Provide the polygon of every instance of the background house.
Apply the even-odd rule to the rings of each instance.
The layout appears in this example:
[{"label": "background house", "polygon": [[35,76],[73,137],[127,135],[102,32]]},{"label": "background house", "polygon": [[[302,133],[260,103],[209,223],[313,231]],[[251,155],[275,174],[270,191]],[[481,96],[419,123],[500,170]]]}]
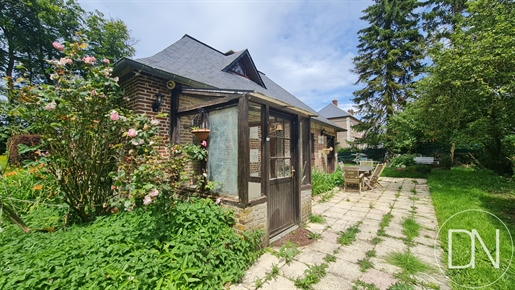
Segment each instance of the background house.
[{"label": "background house", "polygon": [[351,143],[358,139],[363,138],[363,133],[355,131],[352,126],[361,122],[355,117],[351,109],[347,112],[339,108],[337,99],[332,101],[332,102],[318,112],[319,115],[324,117],[336,125],[347,130],[345,131],[338,132],[337,137],[340,147],[345,148],[351,147]]},{"label": "background house", "polygon": [[[311,188],[310,133],[311,117],[316,116],[316,112],[257,70],[248,50],[221,52],[185,34],[180,40],[153,56],[135,60],[124,58],[115,64],[114,73],[119,76],[133,111],[155,117],[158,111],[169,113],[167,118],[160,118],[161,134],[175,144],[198,142],[192,133],[195,118],[202,114],[209,119],[210,134],[207,140],[208,159],[204,169],[209,179],[219,184],[211,194],[213,198],[222,197],[224,206],[234,209],[237,223],[236,230],[240,231],[259,228],[265,232],[265,240],[306,221],[311,213]],[[156,102],[163,97],[160,106]]]}]

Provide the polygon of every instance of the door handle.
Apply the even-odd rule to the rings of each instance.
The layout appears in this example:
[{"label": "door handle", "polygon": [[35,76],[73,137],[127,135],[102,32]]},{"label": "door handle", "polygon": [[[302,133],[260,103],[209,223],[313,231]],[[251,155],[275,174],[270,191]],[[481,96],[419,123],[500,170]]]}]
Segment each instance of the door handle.
[{"label": "door handle", "polygon": [[292,167],[291,172],[291,178],[294,178],[295,172],[295,171]]}]

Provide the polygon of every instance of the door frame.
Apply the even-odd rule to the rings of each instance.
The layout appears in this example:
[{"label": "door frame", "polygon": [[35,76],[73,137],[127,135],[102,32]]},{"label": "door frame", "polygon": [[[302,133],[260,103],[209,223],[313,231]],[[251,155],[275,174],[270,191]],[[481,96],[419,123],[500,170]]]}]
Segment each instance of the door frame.
[{"label": "door frame", "polygon": [[269,121],[271,117],[278,117],[290,122],[290,165],[294,173],[292,177],[290,174],[291,182],[291,189],[290,193],[292,198],[291,206],[292,205],[293,216],[291,222],[280,226],[272,230],[271,227],[272,218],[271,213],[271,202],[270,198],[271,190],[274,179],[270,179],[271,163],[271,155],[270,142],[265,142],[263,152],[267,152],[266,157],[266,176],[266,185],[267,189],[265,192],[268,198],[267,208],[268,230],[269,237],[273,237],[298,224],[300,219],[300,187],[299,168],[299,160],[298,151],[299,142],[298,138],[299,134],[299,125],[298,116],[273,109],[267,106],[269,108],[268,112],[264,114],[267,131],[267,138],[269,138],[270,126]]}]

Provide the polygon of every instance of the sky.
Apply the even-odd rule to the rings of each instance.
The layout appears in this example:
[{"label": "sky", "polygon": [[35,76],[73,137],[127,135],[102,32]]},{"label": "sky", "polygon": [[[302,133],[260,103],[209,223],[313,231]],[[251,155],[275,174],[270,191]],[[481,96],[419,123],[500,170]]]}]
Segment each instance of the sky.
[{"label": "sky", "polygon": [[81,7],[87,11],[100,10],[106,17],[122,20],[131,32],[132,37],[137,39],[135,59],[152,56],[177,41],[186,34],[222,52],[230,50],[238,51],[248,49],[258,70],[315,110],[320,110],[334,99],[338,100],[339,107],[344,110],[352,109],[352,94],[358,87],[354,85],[358,76],[350,71],[353,67],[352,58],[357,55],[358,36],[357,32],[369,24],[359,19],[363,15],[362,11],[374,2],[362,0],[309,0],[305,1],[295,0],[244,0],[234,1],[206,0],[202,1],[174,0],[142,0],[138,1],[124,0],[79,0]]}]

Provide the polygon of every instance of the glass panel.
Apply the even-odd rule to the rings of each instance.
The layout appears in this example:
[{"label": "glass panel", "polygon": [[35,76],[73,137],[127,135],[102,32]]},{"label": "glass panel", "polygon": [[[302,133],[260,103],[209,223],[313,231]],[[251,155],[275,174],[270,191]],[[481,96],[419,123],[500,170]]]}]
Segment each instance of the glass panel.
[{"label": "glass panel", "polygon": [[261,105],[249,105],[249,136],[250,158],[250,177],[261,177],[261,164],[262,160],[261,158],[262,154],[261,149],[262,136],[261,123]]},{"label": "glass panel", "polygon": [[287,157],[291,157],[291,140],[289,139],[285,139],[284,142],[285,146],[284,147],[284,156]]},{"label": "glass panel", "polygon": [[284,140],[280,138],[277,137],[273,139],[276,139],[276,152],[275,156],[278,157],[284,157],[284,145],[283,147]]},{"label": "glass panel", "polygon": [[283,133],[284,131],[284,135],[282,135],[286,138],[291,138],[291,127],[290,122],[284,122],[283,129],[284,127]]},{"label": "glass panel", "polygon": [[279,178],[284,177],[284,160],[282,159],[277,159],[276,162],[276,177]]},{"label": "glass panel", "polygon": [[284,161],[285,167],[285,171],[284,173],[285,177],[290,177],[291,175],[291,160],[289,159],[285,159]]},{"label": "glass panel", "polygon": [[209,144],[208,148],[209,152],[208,161],[208,177],[210,181],[217,182],[217,186],[213,191],[219,194],[224,195],[238,196],[237,180],[238,174],[238,138],[237,134],[238,130],[238,107],[232,107],[228,108],[209,112],[211,132],[208,140]]}]

